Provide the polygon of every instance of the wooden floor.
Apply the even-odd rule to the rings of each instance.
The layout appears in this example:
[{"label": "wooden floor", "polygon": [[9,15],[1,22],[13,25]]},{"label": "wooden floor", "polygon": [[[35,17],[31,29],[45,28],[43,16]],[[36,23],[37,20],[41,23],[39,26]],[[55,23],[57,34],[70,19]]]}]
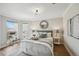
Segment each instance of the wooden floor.
[{"label": "wooden floor", "polygon": [[63,44],[58,45],[54,44],[54,55],[57,56],[70,56],[70,55],[66,49]]},{"label": "wooden floor", "polygon": [[0,49],[0,56],[4,56],[9,55],[13,53],[17,54],[16,53],[16,51],[19,51],[20,46],[19,45],[21,44],[17,43],[19,44],[16,44],[6,47],[2,49]]}]

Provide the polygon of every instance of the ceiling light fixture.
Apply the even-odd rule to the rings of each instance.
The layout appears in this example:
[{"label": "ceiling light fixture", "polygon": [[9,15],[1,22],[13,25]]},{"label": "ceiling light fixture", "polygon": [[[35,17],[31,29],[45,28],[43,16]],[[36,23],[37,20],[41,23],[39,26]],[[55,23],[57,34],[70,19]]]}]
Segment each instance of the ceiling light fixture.
[{"label": "ceiling light fixture", "polygon": [[56,5],[56,3],[51,3],[54,5]]},{"label": "ceiling light fixture", "polygon": [[39,15],[39,10],[37,8],[35,11],[35,15]]}]

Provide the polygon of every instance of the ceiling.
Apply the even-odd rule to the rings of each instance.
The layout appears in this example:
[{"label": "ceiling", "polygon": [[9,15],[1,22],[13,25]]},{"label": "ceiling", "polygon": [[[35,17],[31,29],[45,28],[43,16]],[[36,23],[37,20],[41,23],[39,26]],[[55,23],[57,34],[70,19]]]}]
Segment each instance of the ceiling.
[{"label": "ceiling", "polygon": [[[29,20],[30,21],[39,20],[52,19],[50,18],[62,17],[63,14],[69,5],[68,3],[55,3],[57,4],[49,3],[0,3],[0,15],[6,16],[14,19],[21,20]],[[38,9],[39,13],[39,15],[35,15],[35,10]]]}]

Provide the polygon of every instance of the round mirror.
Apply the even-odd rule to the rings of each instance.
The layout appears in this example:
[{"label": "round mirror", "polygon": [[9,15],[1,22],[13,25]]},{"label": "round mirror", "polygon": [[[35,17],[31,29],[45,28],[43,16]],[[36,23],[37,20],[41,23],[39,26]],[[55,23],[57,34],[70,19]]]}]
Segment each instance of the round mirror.
[{"label": "round mirror", "polygon": [[48,22],[45,20],[41,21],[40,24],[41,28],[45,29],[48,28]]}]

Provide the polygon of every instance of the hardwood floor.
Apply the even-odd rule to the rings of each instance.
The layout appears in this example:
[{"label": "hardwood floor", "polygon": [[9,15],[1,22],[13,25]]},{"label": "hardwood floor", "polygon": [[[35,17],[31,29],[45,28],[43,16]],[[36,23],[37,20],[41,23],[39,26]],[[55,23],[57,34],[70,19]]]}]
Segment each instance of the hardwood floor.
[{"label": "hardwood floor", "polygon": [[4,48],[0,50],[0,56],[4,56],[9,55],[13,53],[15,53],[16,55],[17,50],[18,52],[20,47],[19,44],[20,43],[16,44],[15,44]]},{"label": "hardwood floor", "polygon": [[54,55],[57,56],[70,56],[70,55],[66,49],[63,44],[58,45],[54,44]]}]

